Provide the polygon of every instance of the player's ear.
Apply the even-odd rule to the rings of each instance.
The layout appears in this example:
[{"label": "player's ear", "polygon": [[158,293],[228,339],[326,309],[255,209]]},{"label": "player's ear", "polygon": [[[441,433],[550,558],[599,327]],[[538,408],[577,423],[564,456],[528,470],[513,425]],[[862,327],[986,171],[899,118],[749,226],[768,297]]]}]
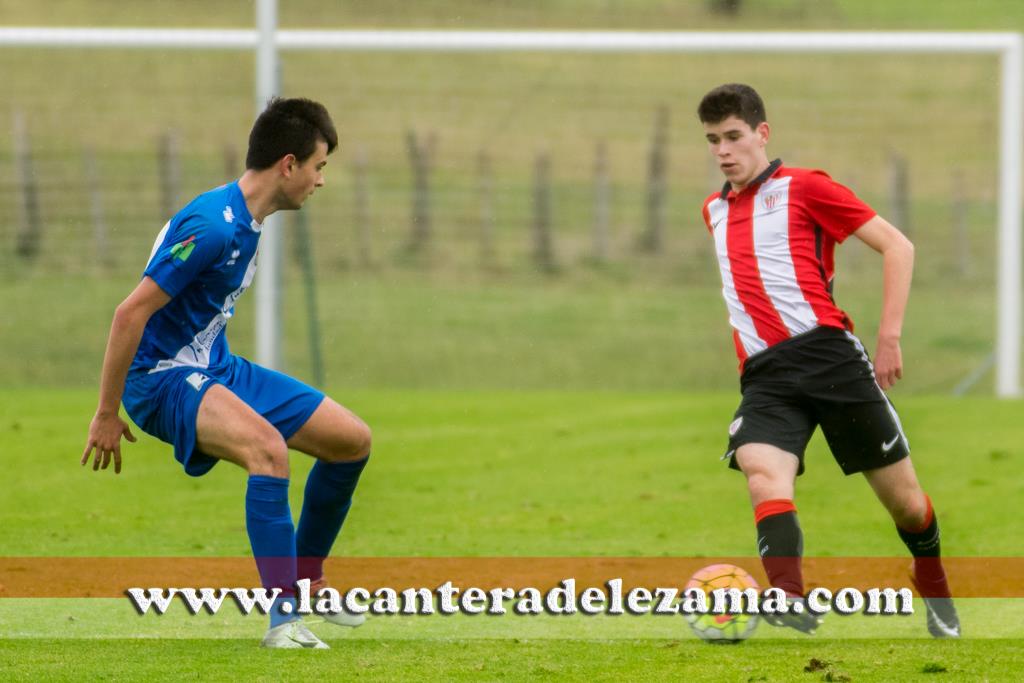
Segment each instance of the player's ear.
[{"label": "player's ear", "polygon": [[759,138],[760,142],[762,146],[766,145],[769,139],[770,135],[770,125],[766,122],[761,122],[755,130]]},{"label": "player's ear", "polygon": [[297,164],[297,159],[294,154],[288,153],[278,161],[278,168],[282,175],[287,178],[290,177],[292,172]]}]

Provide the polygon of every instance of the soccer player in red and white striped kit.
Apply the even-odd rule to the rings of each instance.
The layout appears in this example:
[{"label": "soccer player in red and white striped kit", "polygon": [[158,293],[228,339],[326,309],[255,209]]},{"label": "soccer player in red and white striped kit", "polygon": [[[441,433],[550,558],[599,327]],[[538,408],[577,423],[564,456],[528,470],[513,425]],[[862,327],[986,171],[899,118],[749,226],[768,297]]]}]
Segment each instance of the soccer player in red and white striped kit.
[{"label": "soccer player in red and white striped kit", "polygon": [[[939,555],[939,526],[929,498],[922,490],[909,456],[909,445],[896,411],[884,392],[902,377],[900,337],[911,282],[914,254],[910,240],[847,189],[819,170],[785,167],[780,160],[769,161],[766,150],[770,135],[763,102],[753,87],[727,83],[708,92],[697,109],[709,147],[727,182],[704,202],[703,217],[713,238],[740,367],[742,399],[730,427],[726,460],[745,475],[756,521],[758,549],[771,584],[786,591],[797,608],[767,619],[771,623],[813,633],[821,620],[806,609],[801,568],[802,536],[794,503],[795,478],[804,471],[804,447],[818,424],[844,474],[862,473],[895,522],[898,533],[914,557],[912,579],[926,602],[928,631],[935,637],[960,637],[960,627]],[[834,247],[852,234],[883,256],[883,302],[874,365],[854,333],[852,321],[833,301]]]}]

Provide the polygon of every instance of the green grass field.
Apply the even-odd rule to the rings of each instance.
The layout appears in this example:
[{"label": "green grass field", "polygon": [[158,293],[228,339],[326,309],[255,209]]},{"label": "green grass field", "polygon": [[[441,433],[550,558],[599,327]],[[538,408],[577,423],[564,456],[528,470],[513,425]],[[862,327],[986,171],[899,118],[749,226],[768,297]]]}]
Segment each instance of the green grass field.
[{"label": "green grass field", "polygon": [[[309,205],[327,388],[374,427],[374,456],[335,554],[357,557],[708,557],[754,556],[754,531],[742,478],[719,463],[736,398],[735,358],[698,202],[721,181],[709,163],[693,110],[702,92],[726,80],[751,81],[768,96],[773,152],[794,165],[821,165],[890,217],[889,158],[900,153],[909,161],[917,270],[903,341],[906,377],[893,394],[914,448],[914,462],[941,518],[946,556],[1020,557],[1024,536],[1013,508],[1024,496],[1024,430],[1019,403],[992,400],[989,373],[963,398],[950,398],[954,386],[982,365],[993,347],[998,65],[994,57],[499,54],[469,56],[298,52],[282,55],[284,93],[311,95],[328,103],[342,134],[323,189]],[[166,446],[147,436],[127,447],[123,474],[86,472],[77,465],[96,398],[96,383],[112,310],[132,286],[161,224],[156,140],[171,129],[181,136],[182,200],[238,172],[238,152],[251,119],[253,58],[246,53],[4,49],[0,51],[6,105],[0,109],[0,291],[5,304],[0,357],[0,552],[6,557],[234,557],[247,555],[241,471],[222,464],[201,480],[185,477]],[[332,651],[289,653],[258,650],[265,619],[231,613],[192,617],[178,604],[166,616],[137,616],[125,598],[5,598],[0,573],[0,680],[274,680],[307,677],[371,680],[1003,681],[1020,679],[1024,664],[1024,600],[961,599],[965,638],[951,643],[928,639],[921,613],[905,618],[830,617],[813,639],[760,625],[751,640],[734,648],[700,643],[680,618],[377,618],[350,634],[313,622]],[[287,28],[435,28],[733,30],[1023,30],[1024,4],[1010,0],[777,0],[747,3],[739,19],[714,15],[705,0],[593,2],[577,0],[280,1],[281,25]],[[906,552],[864,481],[841,476],[819,435],[812,443],[797,499],[809,557],[903,556]],[[12,25],[252,27],[252,3],[222,0],[163,3],[106,0],[0,1],[0,24]],[[655,111],[665,104],[671,113],[669,218],[663,254],[640,255],[634,245],[643,226],[646,163]],[[437,135],[433,248],[416,259],[403,252],[409,229],[410,181],[403,136],[410,129]],[[882,284],[878,259],[857,243],[839,248],[836,295],[872,349]],[[27,115],[43,216],[42,253],[33,261],[14,256],[19,213],[12,131],[15,111]],[[555,274],[542,276],[530,264],[531,167],[541,151],[552,157]],[[290,255],[284,300],[286,369],[305,380],[313,378],[299,269]],[[612,189],[610,259],[599,266],[590,261],[594,149],[607,142]],[[484,149],[494,162],[495,262],[480,266],[476,153]],[[368,157],[370,266],[357,262],[352,162],[361,149]],[[82,155],[95,151],[109,236],[105,247],[95,236]],[[249,294],[229,328],[233,351],[252,356],[254,297]],[[292,510],[297,512],[309,459],[293,456]],[[958,233],[951,204],[964,196],[965,232]],[[235,168],[225,168],[225,145],[234,148]],[[964,248],[971,254],[972,272],[960,271]]]},{"label": "green grass field", "polygon": [[[998,143],[998,59],[989,55],[803,55],[478,53],[282,52],[283,93],[315,96],[329,106],[341,134],[339,151],[329,161],[326,187],[311,207],[318,266],[331,270],[357,263],[357,224],[352,211],[353,159],[365,154],[369,248],[378,269],[393,266],[410,232],[411,183],[405,136],[410,129],[435,138],[433,199],[434,249],[422,260],[432,271],[463,273],[476,270],[480,207],[476,155],[486,150],[493,166],[494,237],[499,265],[515,268],[529,262],[533,162],[541,152],[550,155],[555,253],[560,266],[571,271],[590,255],[595,147],[606,143],[610,178],[610,261],[642,276],[684,269],[709,284],[715,273],[701,270],[705,246],[698,205],[710,189],[721,186],[694,113],[699,98],[714,85],[733,80],[754,83],[765,95],[773,131],[770,151],[792,165],[823,167],[892,219],[890,157],[900,154],[909,163],[911,216],[904,225],[918,241],[921,275],[945,279],[962,245],[954,237],[951,196],[963,194],[975,271],[986,283],[992,256]],[[158,51],[3,48],[0,57],[9,106],[0,110],[0,130],[12,131],[15,111],[26,115],[35,158],[44,226],[42,251],[34,267],[49,272],[132,272],[167,216],[161,206],[157,146],[159,137],[173,129],[181,142],[180,202],[235,175],[251,116],[253,56],[229,51]],[[282,24],[291,27],[478,26],[489,10],[495,28],[655,27],[665,29],[869,28],[910,26],[918,16],[947,26],[998,29],[1024,25],[1014,3],[978,2],[957,13],[958,2],[902,5],[903,17],[887,3],[813,2],[798,0],[747,4],[746,14],[728,22],[709,13],[704,0],[678,3],[482,3],[452,1],[421,3],[322,3],[282,2]],[[190,6],[170,21],[159,4],[61,1],[59,10],[23,3],[0,3],[4,24],[68,24],[249,26],[252,6],[235,2],[205,3],[201,12]],[[644,225],[646,176],[655,112],[662,106],[670,113],[666,253],[659,263],[631,258]],[[13,137],[0,135],[0,240],[12,240],[18,219]],[[102,253],[93,232],[89,183],[83,178],[85,150],[94,152],[109,238]],[[23,265],[0,249],[0,268],[6,271]],[[233,168],[225,169],[224,147],[234,148]]]},{"label": "green grass field", "polygon": [[[35,646],[25,641],[0,641],[0,661],[7,663],[6,680],[76,681],[88,674],[104,680],[237,680],[276,681],[286,677],[342,677],[353,680],[406,681],[546,680],[643,681],[668,680],[707,681],[862,681],[925,680],[988,681],[1015,680],[1023,653],[1019,641],[966,641],[936,646],[930,643],[752,642],[733,650],[672,640],[654,643],[565,641],[497,641],[442,643],[426,641],[404,643],[360,641],[325,652],[282,653],[254,650],[249,642],[180,640],[168,642],[136,641],[62,641]],[[27,676],[23,665],[29,657],[39,666]],[[824,665],[815,668],[813,659]]]},{"label": "green grass field", "polygon": [[[375,454],[336,552],[353,556],[708,556],[746,556],[753,548],[750,514],[740,477],[717,462],[734,397],[728,394],[490,391],[473,392],[340,390],[334,393],[375,426]],[[226,615],[191,617],[178,604],[165,616],[138,617],[125,599],[9,599],[0,600],[0,623],[8,637],[0,641],[0,671],[7,680],[69,680],[89,676],[145,680],[168,677],[275,679],[284,669],[311,674],[329,667],[364,680],[494,679],[703,680],[894,680],[944,671],[957,680],[1007,680],[1024,662],[1024,604],[973,598],[960,601],[966,638],[956,643],[926,640],[922,614],[900,618],[831,617],[815,638],[802,638],[761,625],[751,642],[735,647],[712,647],[696,641],[683,621],[661,618],[377,618],[353,633],[340,633],[326,623],[312,626],[334,646],[331,653],[278,657],[255,651],[263,618]],[[0,544],[10,556],[245,556],[242,471],[223,465],[198,481],[181,474],[166,446],[148,437],[127,450],[124,473],[82,471],[76,460],[94,399],[92,390],[7,390],[0,394],[0,452],[4,452],[9,485],[0,505]],[[1004,506],[1024,494],[1024,454],[1016,404],[992,400],[911,397],[900,403],[920,475],[942,516],[944,552],[952,556],[1014,556],[1021,550],[1021,531]],[[798,494],[808,556],[899,556],[905,551],[863,480],[842,478],[819,437],[814,439]],[[295,454],[292,479],[302,481],[310,462]],[[804,674],[812,658],[826,663],[820,671]],[[294,511],[301,502],[301,486],[292,486]],[[190,665],[173,664],[187,653]]]},{"label": "green grass field", "polygon": [[[735,353],[719,286],[646,276],[628,270],[590,269],[569,276],[549,278],[523,273],[455,277],[403,270],[373,273],[324,273],[317,281],[320,335],[326,384],[344,389],[678,391],[735,390],[738,385]],[[0,344],[19,353],[0,356],[0,375],[7,386],[92,387],[97,378],[113,310],[137,282],[137,275],[106,278],[95,276],[62,277],[28,274],[16,281],[0,281],[0,295],[8,302],[7,325],[0,326]],[[902,339],[906,376],[894,395],[949,393],[993,350],[995,297],[991,290],[954,281],[914,287]],[[837,301],[856,321],[856,331],[873,353],[881,298],[880,258],[863,254],[863,265],[848,263],[851,244],[839,258],[841,268],[836,287]],[[284,299],[286,369],[307,381],[313,380],[303,283],[296,277],[286,281]],[[232,350],[252,358],[255,295],[251,291],[241,300],[228,332]],[[973,388],[974,394],[991,395],[993,378],[989,372]],[[50,314],[41,317],[33,302],[51,301]]]}]

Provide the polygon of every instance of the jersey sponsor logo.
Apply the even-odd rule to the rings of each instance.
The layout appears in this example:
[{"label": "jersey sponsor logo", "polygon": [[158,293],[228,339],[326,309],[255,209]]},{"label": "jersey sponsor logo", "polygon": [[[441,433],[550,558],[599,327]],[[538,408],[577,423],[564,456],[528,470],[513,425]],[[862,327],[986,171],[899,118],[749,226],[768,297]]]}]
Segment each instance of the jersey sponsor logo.
[{"label": "jersey sponsor logo", "polygon": [[186,381],[198,392],[204,384],[211,378],[198,372],[194,372],[187,376]]},{"label": "jersey sponsor logo", "polygon": [[733,421],[729,426],[728,431],[729,436],[731,437],[735,436],[741,427],[742,425],[743,419],[742,415]]},{"label": "jersey sponsor logo", "polygon": [[233,223],[234,215],[232,209],[230,205],[225,207],[222,213],[224,220],[228,223]]},{"label": "jersey sponsor logo", "polygon": [[186,261],[194,250],[195,242],[195,235],[193,235],[184,240],[176,244],[171,248],[170,252],[173,258],[182,262]]},{"label": "jersey sponsor logo", "polygon": [[890,452],[895,445],[899,438],[899,435],[895,435],[891,440],[887,442],[883,441],[882,446],[881,444],[883,454]]},{"label": "jersey sponsor logo", "polygon": [[237,259],[240,255],[240,250],[233,250],[231,254],[230,259],[226,262],[226,266],[231,266],[236,264]]}]

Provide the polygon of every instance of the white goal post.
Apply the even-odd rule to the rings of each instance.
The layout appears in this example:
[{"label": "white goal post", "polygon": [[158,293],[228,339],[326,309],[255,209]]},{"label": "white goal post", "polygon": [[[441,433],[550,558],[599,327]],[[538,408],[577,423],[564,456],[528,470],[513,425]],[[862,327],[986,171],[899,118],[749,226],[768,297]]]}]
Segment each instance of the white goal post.
[{"label": "white goal post", "polygon": [[[102,48],[255,50],[257,110],[278,90],[278,50],[397,51],[444,52],[465,51],[795,53],[951,53],[993,54],[1000,56],[997,311],[995,362],[997,395],[1006,398],[1021,396],[1020,376],[1022,295],[1022,155],[1024,140],[1024,90],[1022,61],[1024,42],[1020,33],[998,32],[644,32],[615,31],[531,31],[277,30],[276,25],[276,0],[258,0],[256,29],[41,28],[25,27],[0,27],[0,47]],[[270,367],[280,367],[280,240],[277,229],[264,233],[263,255],[257,285],[257,361]]]}]

